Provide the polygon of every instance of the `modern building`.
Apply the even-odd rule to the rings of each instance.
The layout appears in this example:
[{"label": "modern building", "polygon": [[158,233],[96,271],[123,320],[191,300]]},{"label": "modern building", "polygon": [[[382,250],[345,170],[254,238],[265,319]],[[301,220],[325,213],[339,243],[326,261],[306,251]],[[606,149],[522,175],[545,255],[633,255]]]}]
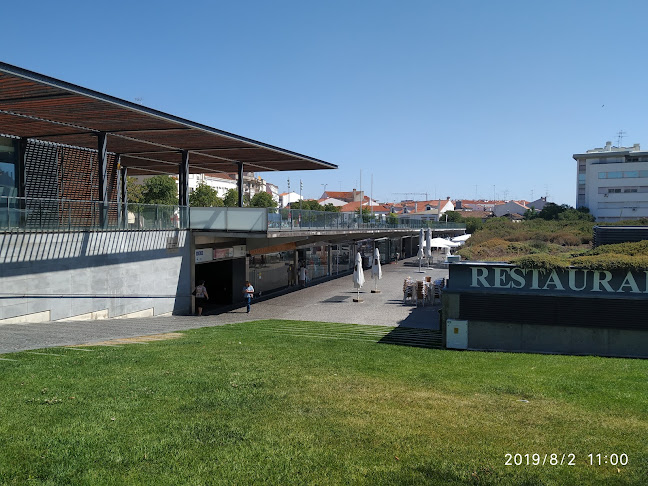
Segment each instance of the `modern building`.
[{"label": "modern building", "polygon": [[[415,253],[418,228],[410,225],[387,226],[365,221],[353,213],[327,213],[324,217],[299,211],[244,207],[245,173],[337,169],[334,164],[224,131],[0,62],[0,324],[24,322],[192,313],[193,301],[191,292],[197,282],[205,279],[212,305],[239,305],[245,280],[250,280],[259,294],[291,286],[299,266],[307,266],[309,278],[331,277],[351,271],[354,254],[365,240],[396,241],[396,247],[385,255]],[[238,207],[191,207],[189,203],[189,181],[191,174],[237,174]],[[165,173],[178,178],[178,205],[128,204],[128,177]],[[431,228],[439,237],[464,233],[465,226]]]},{"label": "modern building", "polygon": [[612,221],[631,220],[648,217],[648,152],[640,150],[640,144],[635,144],[631,147],[614,147],[609,140],[603,148],[596,148],[581,154],[574,154],[573,158],[577,161],[577,194],[576,207],[587,207],[597,221]]}]

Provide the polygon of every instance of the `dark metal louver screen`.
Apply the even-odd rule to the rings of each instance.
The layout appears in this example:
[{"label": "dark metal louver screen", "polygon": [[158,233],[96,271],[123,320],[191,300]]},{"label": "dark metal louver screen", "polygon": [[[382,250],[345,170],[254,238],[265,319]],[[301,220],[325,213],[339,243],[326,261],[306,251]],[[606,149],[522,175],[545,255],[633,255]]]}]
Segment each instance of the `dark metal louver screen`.
[{"label": "dark metal louver screen", "polygon": [[41,201],[28,200],[26,204],[26,214],[25,223],[27,227],[34,227],[41,228],[58,226],[58,204],[56,200],[59,195],[59,179],[57,159],[58,155],[57,146],[30,141],[27,145],[25,169],[25,188],[27,198],[45,199]]},{"label": "dark metal louver screen", "polygon": [[593,232],[594,239],[593,244],[595,248],[602,245],[630,242],[636,242],[644,240],[648,240],[648,226],[595,226]]},{"label": "dark metal louver screen", "polygon": [[609,328],[618,329],[648,329],[648,299],[606,299],[521,295],[467,294],[461,294],[459,318],[469,320],[547,325]]}]

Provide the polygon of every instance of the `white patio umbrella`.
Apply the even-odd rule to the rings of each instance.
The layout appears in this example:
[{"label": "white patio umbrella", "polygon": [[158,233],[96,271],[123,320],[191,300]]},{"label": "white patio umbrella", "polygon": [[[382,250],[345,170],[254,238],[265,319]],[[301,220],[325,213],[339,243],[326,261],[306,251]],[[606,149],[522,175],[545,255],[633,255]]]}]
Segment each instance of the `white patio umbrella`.
[{"label": "white patio umbrella", "polygon": [[432,252],[431,248],[432,232],[431,228],[428,228],[426,234],[426,247],[425,252],[428,262],[428,267],[429,269],[430,259],[432,255],[431,252]]},{"label": "white patio umbrella", "polygon": [[442,238],[436,237],[438,238],[432,238],[429,243],[430,247],[437,248],[448,248],[456,246],[450,241]]},{"label": "white patio umbrella", "polygon": [[424,232],[423,228],[420,228],[419,237],[419,248],[417,258],[418,256],[419,264],[419,273],[424,273],[424,272],[421,268],[421,261],[424,257],[424,250],[423,250],[425,242],[424,237]]},{"label": "white patio umbrella", "polygon": [[471,234],[464,234],[452,238],[451,241],[456,242],[464,242],[470,238],[471,236]]},{"label": "white patio umbrella", "polygon": [[353,279],[354,286],[357,290],[357,299],[354,299],[354,302],[362,302],[359,296],[359,292],[360,288],[364,285],[365,281],[364,275],[362,267],[362,258],[359,252],[357,252],[355,260]]},{"label": "white patio umbrella", "polygon": [[374,293],[378,293],[380,292],[377,288],[378,279],[382,279],[382,273],[380,261],[380,256],[379,249],[375,247],[373,259],[373,264],[371,270],[371,277],[375,282],[375,289],[370,292]]},{"label": "white patio umbrella", "polygon": [[471,237],[473,235],[469,234],[464,234],[462,235],[457,236],[453,238],[452,237],[452,241],[465,241]]}]

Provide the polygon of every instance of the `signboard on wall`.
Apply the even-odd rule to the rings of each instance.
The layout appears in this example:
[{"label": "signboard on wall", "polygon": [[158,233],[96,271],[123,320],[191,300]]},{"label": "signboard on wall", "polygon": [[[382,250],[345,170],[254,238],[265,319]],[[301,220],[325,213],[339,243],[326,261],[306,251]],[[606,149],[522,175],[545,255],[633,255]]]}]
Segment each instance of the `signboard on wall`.
[{"label": "signboard on wall", "polygon": [[506,264],[493,264],[481,262],[451,264],[449,275],[450,279],[449,290],[501,292],[507,293],[524,292],[560,294],[624,296],[639,296],[648,294],[648,272],[642,272],[619,270],[614,271],[571,268],[548,270],[526,269]]},{"label": "signboard on wall", "polygon": [[215,260],[228,258],[232,258],[234,253],[233,248],[216,248],[218,249],[213,249],[213,259]]},{"label": "signboard on wall", "polygon": [[261,248],[253,249],[249,251],[250,255],[259,255],[284,251],[296,250],[296,242],[290,242],[288,243],[278,244]]},{"label": "signboard on wall", "polygon": [[195,252],[195,263],[199,263],[208,262],[213,260],[212,252],[212,248],[206,248],[204,249],[196,249]]}]

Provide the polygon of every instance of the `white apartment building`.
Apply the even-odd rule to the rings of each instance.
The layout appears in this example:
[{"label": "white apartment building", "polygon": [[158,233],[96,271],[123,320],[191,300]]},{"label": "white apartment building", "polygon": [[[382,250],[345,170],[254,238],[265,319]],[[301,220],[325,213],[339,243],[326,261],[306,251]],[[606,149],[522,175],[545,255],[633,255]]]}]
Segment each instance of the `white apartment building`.
[{"label": "white apartment building", "polygon": [[631,147],[615,147],[608,141],[604,147],[592,149],[583,154],[574,154],[573,158],[577,161],[577,207],[587,207],[597,221],[615,221],[635,219],[648,216],[648,152],[641,152],[639,144],[635,144]]},{"label": "white apartment building", "polygon": [[218,197],[223,198],[226,194],[228,190],[232,189],[237,190],[237,179],[227,174],[190,174],[188,176],[188,184],[190,193],[194,191],[201,183],[203,183],[211,187],[217,191]]}]

